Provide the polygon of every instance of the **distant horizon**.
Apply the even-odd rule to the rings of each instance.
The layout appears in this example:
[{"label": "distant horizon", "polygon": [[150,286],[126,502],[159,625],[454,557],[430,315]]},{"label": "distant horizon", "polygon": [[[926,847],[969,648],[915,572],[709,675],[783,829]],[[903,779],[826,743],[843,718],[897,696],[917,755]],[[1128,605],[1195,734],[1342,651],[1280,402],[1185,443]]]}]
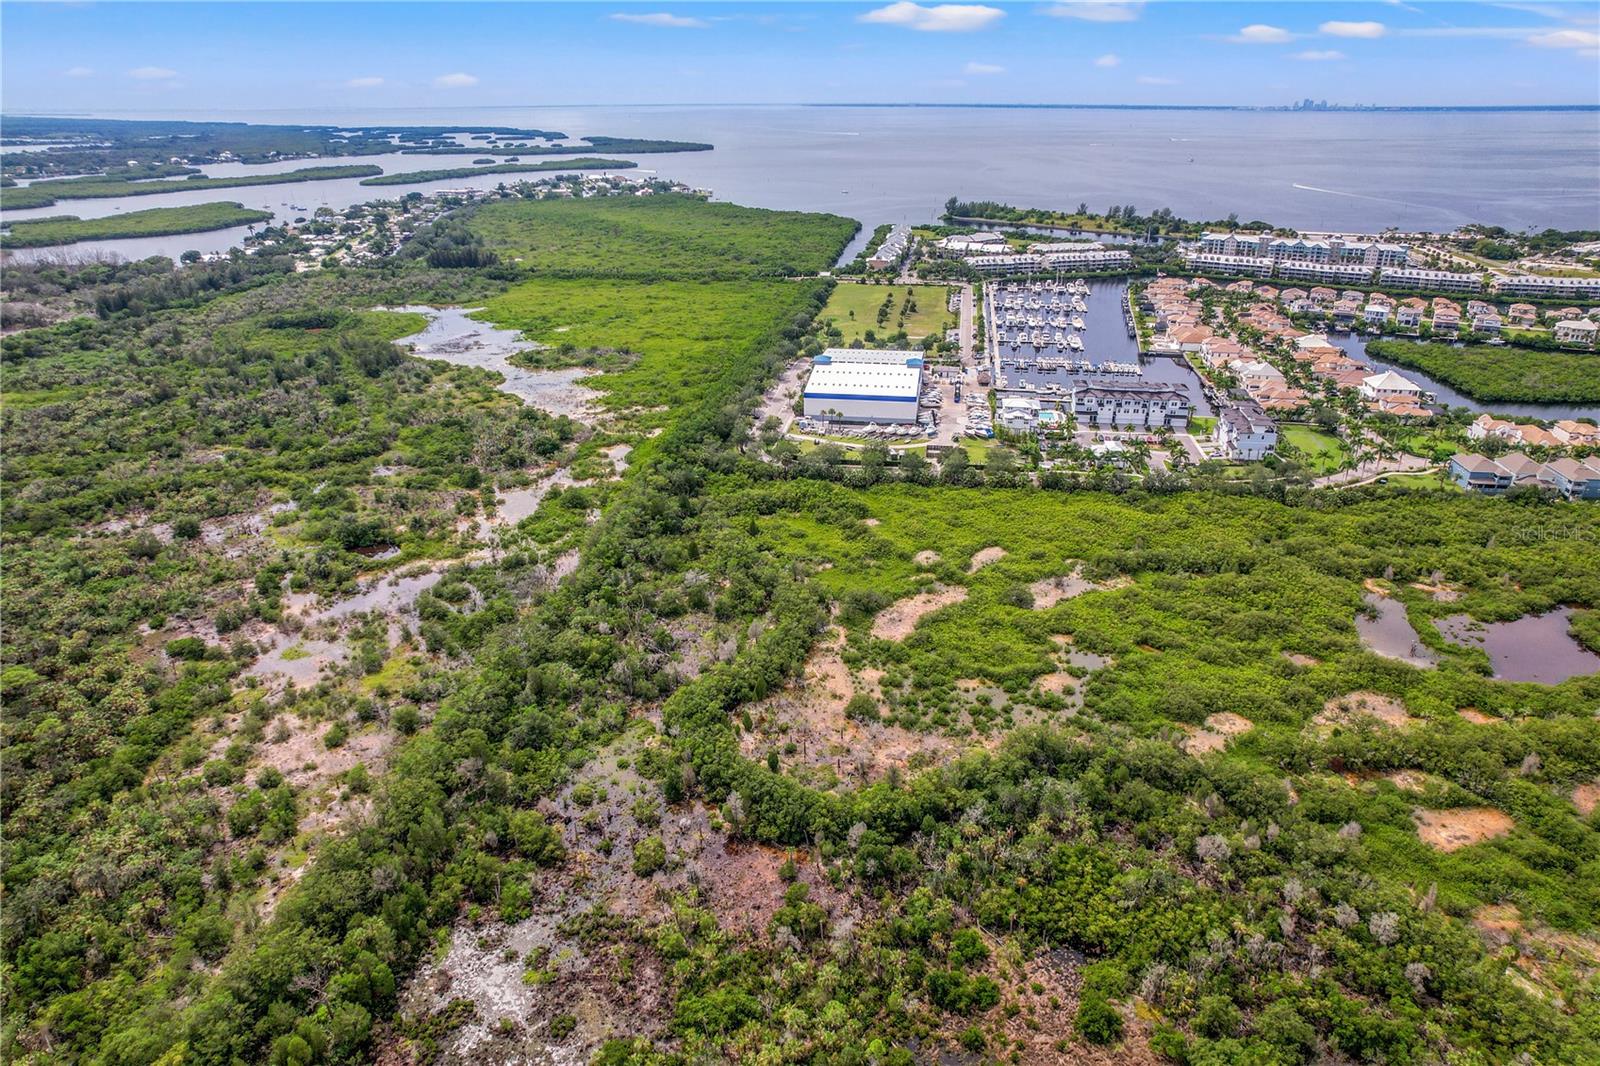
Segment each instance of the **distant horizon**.
[{"label": "distant horizon", "polygon": [[176,116],[212,114],[253,114],[369,111],[374,112],[468,112],[555,109],[615,109],[822,108],[853,109],[885,108],[1045,110],[1231,111],[1307,114],[1355,113],[1476,112],[1600,112],[1600,103],[1484,104],[1330,104],[1314,108],[1267,104],[1221,103],[1196,104],[1121,102],[953,102],[908,100],[904,101],[682,102],[559,103],[426,106],[370,106],[191,108],[139,108],[7,109],[0,112],[0,121],[7,117],[108,118],[157,114]]},{"label": "distant horizon", "polygon": [[528,97],[558,101],[541,107],[644,106],[629,101],[675,99],[692,106],[1033,106],[1281,108],[1303,99],[1349,102],[1405,98],[1407,107],[1600,106],[1600,5],[1585,3],[1381,3],[1374,0],[1309,0],[1296,4],[1112,2],[1026,4],[735,0],[585,3],[127,3],[78,5],[8,1],[0,8],[3,97],[19,112],[98,111],[107,105],[194,109],[424,107],[444,102],[485,107],[521,106]]}]

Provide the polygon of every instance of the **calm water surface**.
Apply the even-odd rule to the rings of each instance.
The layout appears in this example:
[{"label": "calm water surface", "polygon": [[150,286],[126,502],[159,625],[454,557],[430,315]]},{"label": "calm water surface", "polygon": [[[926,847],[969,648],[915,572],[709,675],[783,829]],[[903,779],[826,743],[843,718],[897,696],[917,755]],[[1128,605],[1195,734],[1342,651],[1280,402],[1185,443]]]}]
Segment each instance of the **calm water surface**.
[{"label": "calm water surface", "polygon": [[1354,358],[1369,364],[1379,372],[1391,370],[1414,382],[1435,395],[1437,402],[1452,407],[1463,407],[1475,413],[1491,413],[1496,415],[1534,418],[1549,421],[1564,419],[1589,419],[1600,421],[1600,407],[1562,404],[1493,402],[1488,404],[1473,399],[1417,369],[1377,358],[1367,353],[1365,338],[1358,335],[1348,334],[1329,334],[1329,341]]},{"label": "calm water surface", "polygon": [[[1131,204],[1143,211],[1165,206],[1190,219],[1259,218],[1304,229],[1449,229],[1474,220],[1514,228],[1600,229],[1600,113],[1294,113],[773,106],[441,109],[381,112],[266,112],[229,114],[228,119],[266,123],[511,125],[610,135],[703,140],[716,144],[714,152],[635,156],[642,168],[716,192],[716,198],[755,206],[836,212],[865,223],[929,221],[949,196],[1064,208]],[[362,187],[354,180],[62,204],[42,212],[93,215],[226,198],[293,218],[293,205],[339,207],[411,191],[412,186]],[[381,156],[339,161],[379,163],[389,172],[471,164],[472,152],[457,156]],[[149,242],[95,242],[75,249],[152,254]],[[308,163],[207,168],[217,174],[295,169]],[[176,254],[206,235],[159,239]],[[214,114],[117,115],[117,117],[216,118]],[[485,175],[486,188],[507,179]],[[434,187],[473,184],[455,179]]]},{"label": "calm water surface", "polygon": [[1489,655],[1495,679],[1556,685],[1572,677],[1600,673],[1600,656],[1580,644],[1570,633],[1571,609],[1561,608],[1542,614],[1526,616],[1507,622],[1479,623],[1467,615],[1457,615],[1435,621],[1440,632],[1451,642],[1466,647],[1479,647]]}]

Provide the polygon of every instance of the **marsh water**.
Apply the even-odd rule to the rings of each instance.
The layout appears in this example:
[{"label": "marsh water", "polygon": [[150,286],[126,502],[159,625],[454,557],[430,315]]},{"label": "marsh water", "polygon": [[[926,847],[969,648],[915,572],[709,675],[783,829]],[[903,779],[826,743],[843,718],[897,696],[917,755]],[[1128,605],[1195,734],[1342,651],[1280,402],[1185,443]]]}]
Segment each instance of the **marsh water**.
[{"label": "marsh water", "polygon": [[524,340],[518,331],[504,329],[469,317],[478,309],[453,307],[439,308],[423,305],[406,305],[383,310],[424,314],[430,321],[420,333],[397,339],[397,343],[411,346],[416,356],[500,373],[505,380],[498,388],[549,414],[581,418],[590,418],[594,392],[579,383],[595,371],[579,368],[532,370],[516,366],[509,360],[518,352],[536,350],[540,345]]},{"label": "marsh water", "polygon": [[1437,654],[1422,644],[1408,617],[1405,605],[1397,599],[1368,591],[1364,596],[1364,601],[1373,613],[1359,612],[1355,620],[1357,631],[1364,646],[1375,654],[1420,668],[1428,668],[1437,664]]},{"label": "marsh water", "polygon": [[[384,112],[310,111],[241,113],[228,118],[261,123],[511,125],[615,136],[699,140],[715,144],[714,151],[632,156],[642,170],[713,190],[716,198],[760,207],[833,212],[862,220],[861,245],[877,222],[930,222],[950,196],[1061,208],[1131,204],[1144,211],[1165,206],[1184,217],[1260,219],[1304,229],[1375,231],[1388,227],[1449,231],[1470,221],[1523,228],[1600,229],[1600,201],[1593,182],[1600,116],[1593,112],[1428,113],[1195,111],[787,105],[429,109]],[[413,185],[365,187],[356,179],[87,201],[7,214],[13,218],[69,213],[85,217],[213,200],[234,200],[291,219],[319,206],[337,207],[433,188],[491,188],[511,175],[488,175]],[[171,255],[238,242],[242,231],[73,245],[75,252]],[[465,149],[461,155],[352,157],[331,162],[379,164],[388,173],[471,165],[481,154]],[[227,164],[202,168],[210,175],[279,172],[309,165],[301,160],[261,165]],[[116,117],[215,119],[214,113],[128,114]]]},{"label": "marsh water", "polygon": [[1570,633],[1571,609],[1563,607],[1543,614],[1528,615],[1506,622],[1481,623],[1464,614],[1436,620],[1435,625],[1446,639],[1459,646],[1480,648],[1489,655],[1494,677],[1501,680],[1557,684],[1570,678],[1600,673],[1600,656],[1580,644]]}]

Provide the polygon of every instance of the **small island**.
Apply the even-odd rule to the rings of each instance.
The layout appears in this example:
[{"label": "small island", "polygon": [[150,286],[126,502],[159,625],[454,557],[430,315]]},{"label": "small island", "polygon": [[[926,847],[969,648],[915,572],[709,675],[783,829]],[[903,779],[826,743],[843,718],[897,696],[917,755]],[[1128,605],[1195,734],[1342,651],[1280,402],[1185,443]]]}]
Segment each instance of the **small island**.
[{"label": "small island", "polygon": [[484,174],[528,173],[535,172],[632,169],[637,167],[637,163],[631,161],[587,157],[569,160],[554,160],[537,163],[510,163],[382,174],[362,181],[362,186],[379,186],[406,185],[432,181],[471,177]]},{"label": "small island", "polygon": [[163,174],[175,171],[190,176],[168,180],[148,180],[152,175],[138,168],[128,168],[115,173],[74,179],[41,181],[25,186],[0,188],[0,209],[13,210],[50,206],[60,200],[111,198],[226,188],[237,188],[365,177],[382,174],[382,167],[370,164],[311,167],[280,173],[246,175],[230,177],[207,177],[191,169],[176,167],[162,168]]},{"label": "small island", "polygon": [[271,212],[246,208],[237,202],[216,202],[204,204],[169,208],[158,208],[91,219],[81,219],[75,216],[61,216],[11,223],[0,236],[0,249],[32,248],[71,244],[82,241],[150,237],[209,231],[265,222],[273,217]]}]

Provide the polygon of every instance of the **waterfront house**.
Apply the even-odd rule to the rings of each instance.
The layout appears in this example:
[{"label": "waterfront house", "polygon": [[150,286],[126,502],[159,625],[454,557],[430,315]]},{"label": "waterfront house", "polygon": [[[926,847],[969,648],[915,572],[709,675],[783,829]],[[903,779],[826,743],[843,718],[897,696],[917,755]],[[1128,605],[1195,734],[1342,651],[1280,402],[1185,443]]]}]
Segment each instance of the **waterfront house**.
[{"label": "waterfront house", "polygon": [[1508,307],[1505,317],[1513,326],[1526,327],[1535,325],[1538,315],[1536,308],[1529,304],[1523,303],[1514,303]]},{"label": "waterfront house", "polygon": [[1363,310],[1363,319],[1368,325],[1380,327],[1388,323],[1392,308],[1387,304],[1374,300],[1366,304]]},{"label": "waterfront house", "polygon": [[1455,335],[1459,332],[1460,322],[1460,315],[1457,311],[1435,309],[1431,322],[1432,331],[1437,335]]},{"label": "waterfront house", "polygon": [[1228,458],[1241,461],[1259,461],[1277,445],[1278,433],[1276,424],[1257,403],[1247,399],[1237,399],[1222,407],[1218,412],[1215,432],[1221,454]]},{"label": "waterfront house", "polygon": [[1179,429],[1187,427],[1192,405],[1186,393],[1175,388],[1138,386],[1092,386],[1079,384],[1073,387],[1070,401],[1073,414],[1080,425],[1092,428],[1125,427],[1158,428],[1164,426]]},{"label": "waterfront house", "polygon": [[1311,288],[1308,294],[1310,299],[1319,306],[1329,306],[1337,299],[1337,291],[1327,287],[1319,286]]},{"label": "waterfront house", "polygon": [[1475,315],[1472,320],[1472,331],[1480,333],[1499,334],[1503,327],[1503,320],[1499,314],[1492,312]]},{"label": "waterfront house", "polygon": [[1416,297],[1411,297],[1400,302],[1396,309],[1396,324],[1402,328],[1419,328],[1422,322],[1423,316],[1427,306],[1426,302]]},{"label": "waterfront house", "polygon": [[1022,434],[1035,432],[1038,425],[1040,406],[1038,401],[1028,397],[1009,396],[999,399],[998,412],[1001,425],[1010,432]]},{"label": "waterfront house", "polygon": [[1370,400],[1393,399],[1412,402],[1420,402],[1422,395],[1421,387],[1393,371],[1386,371],[1371,375],[1363,379],[1360,388],[1363,398]]},{"label": "waterfront house", "polygon": [[1486,413],[1478,416],[1467,428],[1466,435],[1470,440],[1481,440],[1491,437],[1513,440],[1512,434],[1516,428],[1513,423],[1495,418]]},{"label": "waterfront house", "polygon": [[1342,299],[1334,305],[1332,312],[1333,321],[1336,327],[1348,329],[1353,325],[1360,309],[1359,302]]},{"label": "waterfront house", "polygon": [[1576,318],[1557,322],[1553,328],[1553,335],[1557,343],[1594,348],[1597,336],[1600,336],[1600,324],[1585,318]]},{"label": "waterfront house", "polygon": [[1600,428],[1593,424],[1564,418],[1553,423],[1551,433],[1568,446],[1600,446]]},{"label": "waterfront house", "polygon": [[1213,336],[1213,332],[1209,327],[1198,325],[1190,325],[1169,332],[1168,339],[1177,345],[1178,350],[1185,352],[1200,352],[1202,344]]}]

